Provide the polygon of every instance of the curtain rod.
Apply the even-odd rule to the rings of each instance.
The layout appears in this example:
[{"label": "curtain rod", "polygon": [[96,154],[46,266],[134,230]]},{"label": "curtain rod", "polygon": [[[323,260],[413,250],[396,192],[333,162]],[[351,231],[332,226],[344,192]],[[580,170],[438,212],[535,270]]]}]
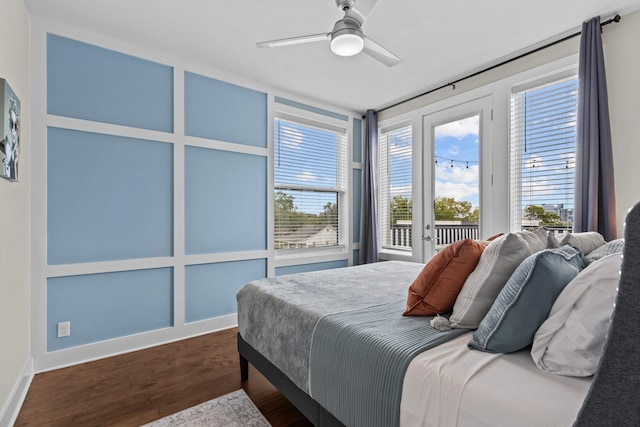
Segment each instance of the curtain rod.
[{"label": "curtain rod", "polygon": [[[581,31],[576,32],[542,46],[536,48],[499,63],[465,76],[458,79],[422,93],[376,111],[376,113],[387,110],[402,104],[445,88],[452,85],[455,89],[455,84],[494,69],[515,61],[532,54],[550,47],[580,35]],[[601,22],[600,26],[602,27],[615,22],[616,23],[620,22],[621,17],[618,13],[615,16],[605,21]]]}]

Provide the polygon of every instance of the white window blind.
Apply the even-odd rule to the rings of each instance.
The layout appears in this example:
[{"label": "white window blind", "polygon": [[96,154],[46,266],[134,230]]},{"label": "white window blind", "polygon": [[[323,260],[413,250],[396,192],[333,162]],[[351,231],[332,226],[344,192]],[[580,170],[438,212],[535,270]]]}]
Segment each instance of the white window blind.
[{"label": "white window blind", "polygon": [[346,130],[307,121],[276,118],[274,122],[274,242],[276,250],[308,249],[340,246],[344,245],[344,231],[343,220],[346,216],[345,190],[346,174],[346,147],[347,141]]},{"label": "white window blind", "polygon": [[573,222],[574,185],[576,138],[576,129],[578,80],[575,75],[512,92],[511,103],[511,230],[518,230],[543,226],[553,230],[571,230]]},{"label": "white window blind", "polygon": [[381,243],[383,248],[406,250],[410,250],[412,245],[412,132],[412,127],[410,125],[379,132],[380,192],[380,217]]}]

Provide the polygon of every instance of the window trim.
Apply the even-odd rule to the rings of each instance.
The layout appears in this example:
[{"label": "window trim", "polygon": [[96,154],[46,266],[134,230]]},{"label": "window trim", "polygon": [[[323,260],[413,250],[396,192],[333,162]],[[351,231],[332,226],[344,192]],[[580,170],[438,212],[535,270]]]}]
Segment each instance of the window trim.
[{"label": "window trim", "polygon": [[[387,230],[385,222],[386,215],[390,215],[390,212],[383,212],[383,206],[389,205],[387,210],[390,210],[390,202],[386,202],[387,192],[383,185],[382,168],[378,176],[378,210],[379,252],[404,256],[411,255],[414,249],[412,245],[408,247],[402,247],[384,244],[384,234]],[[415,164],[414,147],[415,128],[411,120],[397,121],[388,126],[378,128],[378,166],[380,166],[384,158],[388,157],[388,142],[387,145],[387,151],[383,155],[380,141],[382,133],[387,134],[405,128],[410,128],[411,136],[411,169],[410,173],[411,179],[411,184],[412,220],[413,220],[415,208],[413,193],[414,195],[414,168]],[[413,229],[411,234],[413,236]]]},{"label": "window trim", "polygon": [[[479,80],[469,81],[454,90],[446,88],[389,110],[378,112],[379,128],[386,128],[405,121],[413,124],[414,133],[413,156],[414,164],[422,158],[423,147],[419,140],[424,132],[429,130],[423,129],[422,117],[461,104],[488,96],[493,96],[493,115],[491,123],[491,139],[481,154],[482,159],[489,170],[483,173],[482,194],[490,199],[485,203],[484,214],[486,220],[483,226],[483,237],[508,230],[510,220],[509,167],[509,97],[511,88],[569,69],[576,69],[579,59],[576,52],[561,51],[549,54],[544,52],[536,54],[537,58],[534,63],[518,61],[487,73],[485,77]],[[414,167],[413,180],[413,211],[414,232],[423,228],[422,213],[424,185],[423,180],[429,172]],[[421,245],[414,245],[413,252],[409,254],[400,254],[383,250],[379,251],[380,259],[422,262],[423,253]]]},{"label": "window trim", "polygon": [[[559,83],[566,80],[574,79],[578,80],[578,63],[546,73],[530,79],[525,82],[512,86],[509,91],[508,96],[509,106],[507,122],[509,157],[508,161],[509,193],[508,203],[509,215],[508,231],[520,231],[523,226],[515,227],[515,213],[514,211],[517,200],[514,200],[514,181],[517,180],[522,187],[522,172],[517,173],[513,170],[512,166],[514,155],[514,132],[512,128],[514,111],[514,98],[516,94],[536,88],[541,88],[545,86]],[[518,169],[521,171],[522,167]],[[521,219],[523,221],[524,215]]]},{"label": "window trim", "polygon": [[[349,130],[352,120],[345,121],[311,112],[296,109],[282,105],[278,105],[271,115],[271,136],[273,143],[271,149],[272,157],[270,162],[271,174],[271,185],[270,198],[272,217],[270,228],[270,250],[273,251],[274,267],[339,260],[345,259],[351,246],[349,236],[351,225],[349,221],[351,211],[349,170],[351,157],[349,148],[353,142]],[[337,187],[302,186],[293,184],[275,185],[275,147],[277,143],[276,132],[276,124],[278,120],[286,121],[324,131],[334,132],[342,135],[342,149],[343,165],[336,168],[336,181]],[[287,190],[306,191],[333,192],[337,193],[339,198],[338,227],[338,245],[326,247],[275,249],[275,212],[274,205],[276,192],[283,189]]]}]

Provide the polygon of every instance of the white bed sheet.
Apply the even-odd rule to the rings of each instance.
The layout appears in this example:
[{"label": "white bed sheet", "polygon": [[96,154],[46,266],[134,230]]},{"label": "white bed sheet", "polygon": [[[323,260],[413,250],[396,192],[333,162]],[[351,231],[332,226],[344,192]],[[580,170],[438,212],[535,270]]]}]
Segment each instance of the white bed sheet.
[{"label": "white bed sheet", "polygon": [[449,427],[518,426],[522,427],[557,426],[571,426],[575,420],[593,378],[580,378],[555,375],[539,370],[534,364],[528,351],[522,351],[511,354],[491,354],[468,349],[467,344],[471,337],[471,332],[419,355],[410,363],[405,376],[401,405],[401,427]]}]

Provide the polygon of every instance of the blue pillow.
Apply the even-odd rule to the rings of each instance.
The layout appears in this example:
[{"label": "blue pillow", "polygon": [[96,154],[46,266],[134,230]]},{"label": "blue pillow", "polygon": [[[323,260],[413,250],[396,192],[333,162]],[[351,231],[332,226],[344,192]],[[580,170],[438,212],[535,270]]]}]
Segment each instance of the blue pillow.
[{"label": "blue pillow", "polygon": [[514,272],[496,299],[490,310],[484,318],[468,344],[469,348],[494,353],[507,353],[517,351],[532,344],[535,333],[547,317],[557,297],[563,289],[588,263],[580,251],[572,247],[566,245],[559,248],[545,250],[529,256]]}]

